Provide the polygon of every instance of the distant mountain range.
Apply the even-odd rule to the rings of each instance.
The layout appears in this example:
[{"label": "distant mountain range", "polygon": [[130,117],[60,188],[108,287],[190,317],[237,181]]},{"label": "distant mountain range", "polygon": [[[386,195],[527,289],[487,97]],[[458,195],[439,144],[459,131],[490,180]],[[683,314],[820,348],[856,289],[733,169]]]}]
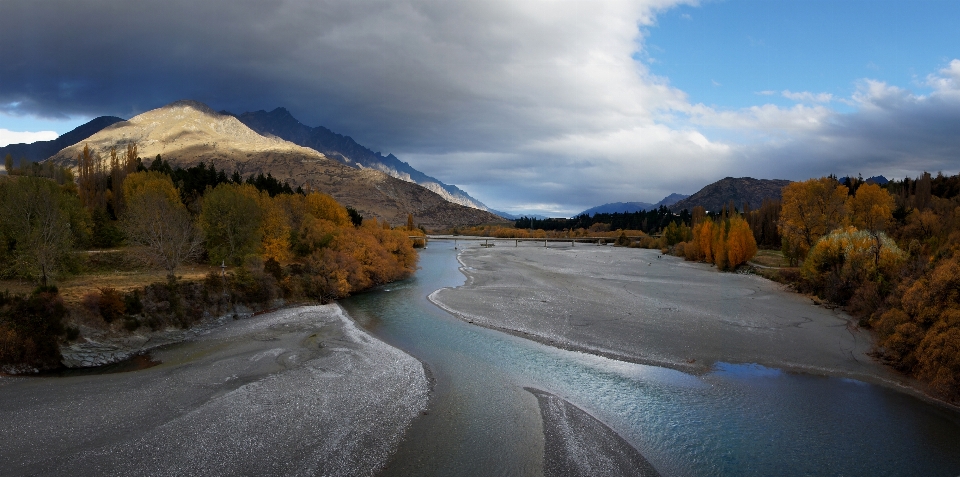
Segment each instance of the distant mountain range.
[{"label": "distant mountain range", "polygon": [[351,137],[338,134],[322,126],[310,127],[303,124],[284,108],[277,108],[269,112],[263,110],[243,113],[238,115],[224,111],[220,113],[235,116],[238,120],[261,135],[274,136],[301,146],[312,148],[330,158],[352,167],[378,170],[398,179],[418,184],[442,196],[447,200],[458,204],[483,210],[489,210],[485,205],[457,187],[445,184],[439,180],[423,173],[391,154],[384,156],[357,143]]},{"label": "distant mountain range", "polygon": [[653,204],[642,202],[617,202],[605,204],[588,209],[576,215],[587,215],[591,216],[598,213],[630,213],[658,209],[661,205],[670,207],[669,206],[690,196],[676,193],[672,193],[657,203]]},{"label": "distant mountain range", "polygon": [[312,148],[301,146],[272,135],[263,135],[251,129],[233,116],[217,113],[202,103],[184,100],[146,112],[128,120],[115,123],[53,155],[49,160],[65,165],[74,165],[78,154],[86,145],[105,158],[113,146],[124,147],[130,143],[138,144],[140,156],[147,162],[159,154],[174,166],[188,167],[203,162],[229,172],[237,170],[243,175],[267,173],[294,186],[304,186],[330,194],[343,204],[353,207],[366,217],[376,217],[394,224],[406,223],[407,213],[413,214],[415,222],[431,228],[498,222],[504,220],[489,212],[451,202],[431,191],[414,183],[398,179],[376,169],[350,167]]},{"label": "distant mountain range", "polygon": [[787,180],[780,180],[756,179],[748,177],[738,178],[727,177],[709,185],[692,195],[675,203],[669,207],[671,211],[678,212],[684,209],[691,210],[697,206],[702,206],[708,211],[717,211],[732,201],[738,210],[742,210],[745,203],[752,209],[759,208],[764,199],[780,199],[783,187],[791,182]]},{"label": "distant mountain range", "polygon": [[0,148],[0,159],[5,158],[9,153],[14,160],[14,164],[19,165],[20,161],[24,159],[34,162],[42,161],[54,155],[61,150],[87,138],[107,127],[124,119],[111,116],[100,116],[64,134],[53,140],[36,142],[28,144],[21,143],[8,145]]},{"label": "distant mountain range", "polygon": [[[863,182],[872,184],[883,185],[887,184],[890,181],[882,175],[878,176],[874,176],[866,179]],[[849,177],[844,177],[839,179],[840,183],[845,183],[845,181],[856,178]]]}]

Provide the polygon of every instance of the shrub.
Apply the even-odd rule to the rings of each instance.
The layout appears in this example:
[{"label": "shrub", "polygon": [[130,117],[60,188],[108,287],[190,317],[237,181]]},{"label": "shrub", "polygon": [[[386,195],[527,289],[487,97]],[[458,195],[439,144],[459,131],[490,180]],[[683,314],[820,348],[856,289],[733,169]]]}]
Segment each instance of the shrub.
[{"label": "shrub", "polygon": [[126,311],[125,301],[123,295],[115,289],[107,287],[99,289],[100,293],[98,304],[100,314],[107,323],[110,323],[114,320],[122,317]]},{"label": "shrub", "polygon": [[628,246],[631,244],[631,240],[627,237],[625,232],[621,232],[615,242],[615,245],[620,246]]},{"label": "shrub", "polygon": [[12,295],[5,292],[0,294],[0,366],[28,366],[44,369],[52,368],[58,366],[61,358],[59,347],[59,339],[66,331],[63,325],[63,320],[68,313],[55,287],[38,287],[30,296]]},{"label": "shrub", "polygon": [[130,315],[140,315],[143,311],[143,306],[140,289],[135,289],[124,296],[124,305],[126,309],[126,313]]}]

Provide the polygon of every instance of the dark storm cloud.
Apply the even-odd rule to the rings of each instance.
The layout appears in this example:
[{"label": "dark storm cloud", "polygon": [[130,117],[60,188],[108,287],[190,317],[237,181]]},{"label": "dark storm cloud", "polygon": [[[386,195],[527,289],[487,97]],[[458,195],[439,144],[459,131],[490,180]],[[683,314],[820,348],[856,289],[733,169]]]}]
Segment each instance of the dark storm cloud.
[{"label": "dark storm cloud", "polygon": [[[305,122],[353,132],[362,138],[392,146],[434,150],[516,142],[528,136],[559,131],[577,121],[555,117],[590,106],[590,98],[582,98],[557,63],[564,54],[577,61],[576,29],[563,22],[538,21],[542,11],[509,2],[381,1],[103,1],[4,1],[4,26],[0,31],[1,78],[0,103],[15,104],[18,111],[50,116],[116,114],[129,116],[183,98],[197,99],[212,106],[237,111],[285,106]],[[635,20],[629,24],[637,35]],[[587,117],[582,127],[591,127]]]}]

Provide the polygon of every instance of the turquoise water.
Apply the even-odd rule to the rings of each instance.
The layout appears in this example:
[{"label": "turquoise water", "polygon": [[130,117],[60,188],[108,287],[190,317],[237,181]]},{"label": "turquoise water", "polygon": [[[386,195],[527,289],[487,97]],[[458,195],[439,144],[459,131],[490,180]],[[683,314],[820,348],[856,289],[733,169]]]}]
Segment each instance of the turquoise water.
[{"label": "turquoise water", "polygon": [[665,368],[633,364],[555,348],[465,323],[431,304],[425,297],[439,288],[463,285],[453,244],[433,243],[421,252],[420,269],[414,278],[343,301],[346,310],[372,333],[425,362],[437,380],[430,413],[419,420],[386,473],[400,475],[526,475],[539,473],[542,448],[536,400],[521,388],[528,385],[556,394],[594,415],[631,442],[663,475],[870,475],[960,476],[960,414],[885,388],[852,380],[789,373],[756,365],[718,364],[709,375],[696,376]]}]

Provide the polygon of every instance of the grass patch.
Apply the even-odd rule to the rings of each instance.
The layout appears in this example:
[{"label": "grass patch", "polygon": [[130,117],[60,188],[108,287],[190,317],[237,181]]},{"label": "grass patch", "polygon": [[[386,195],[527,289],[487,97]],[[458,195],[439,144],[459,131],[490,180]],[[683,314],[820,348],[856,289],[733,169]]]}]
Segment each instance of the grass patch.
[{"label": "grass patch", "polygon": [[770,267],[776,267],[781,268],[790,266],[789,261],[785,259],[782,252],[778,250],[758,250],[755,256],[749,261],[761,266]]}]

